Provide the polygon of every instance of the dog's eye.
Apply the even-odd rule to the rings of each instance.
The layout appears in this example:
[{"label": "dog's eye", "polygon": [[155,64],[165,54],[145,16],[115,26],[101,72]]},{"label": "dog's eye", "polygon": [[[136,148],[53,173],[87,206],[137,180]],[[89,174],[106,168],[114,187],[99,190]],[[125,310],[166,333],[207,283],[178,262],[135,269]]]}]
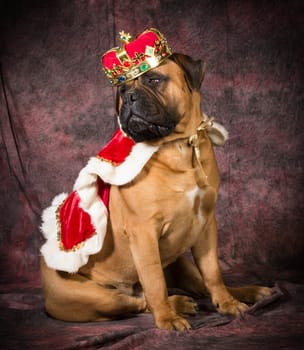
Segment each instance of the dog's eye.
[{"label": "dog's eye", "polygon": [[155,85],[159,84],[162,80],[159,78],[150,78],[149,80],[149,84],[154,85]]},{"label": "dog's eye", "polygon": [[160,85],[164,80],[164,77],[159,75],[151,75],[147,74],[142,76],[142,80],[145,85],[152,87],[156,87]]}]

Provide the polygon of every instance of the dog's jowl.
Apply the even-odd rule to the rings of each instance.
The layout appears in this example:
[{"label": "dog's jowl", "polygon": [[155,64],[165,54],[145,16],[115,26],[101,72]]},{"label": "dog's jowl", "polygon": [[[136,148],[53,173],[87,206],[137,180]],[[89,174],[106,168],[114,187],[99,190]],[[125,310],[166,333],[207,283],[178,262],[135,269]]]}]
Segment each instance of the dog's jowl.
[{"label": "dog's jowl", "polygon": [[[218,311],[224,314],[238,315],[248,308],[247,303],[253,303],[270,294],[272,290],[266,287],[252,286],[229,288],[224,285],[219,266],[217,251],[217,226],[215,216],[215,206],[220,180],[213,145],[223,146],[229,135],[224,127],[207,117],[201,110],[200,88],[205,74],[205,66],[201,60],[195,60],[185,54],[173,53],[161,32],[151,28],[134,38],[122,31],[123,47],[107,51],[102,58],[103,68],[111,84],[117,88],[117,110],[119,127],[108,144],[95,156],[91,158],[79,174],[71,194],[61,194],[55,197],[51,206],[44,211],[41,229],[46,240],[41,249],[41,273],[47,312],[53,317],[68,321],[92,321],[113,319],[133,313],[152,312],[156,326],[163,329],[186,330],[191,328],[187,316],[197,313],[196,301],[188,296],[176,295],[168,297],[167,288],[170,279],[170,285],[186,291],[194,296],[209,295]],[[193,260],[188,259],[189,251],[193,255]]]}]

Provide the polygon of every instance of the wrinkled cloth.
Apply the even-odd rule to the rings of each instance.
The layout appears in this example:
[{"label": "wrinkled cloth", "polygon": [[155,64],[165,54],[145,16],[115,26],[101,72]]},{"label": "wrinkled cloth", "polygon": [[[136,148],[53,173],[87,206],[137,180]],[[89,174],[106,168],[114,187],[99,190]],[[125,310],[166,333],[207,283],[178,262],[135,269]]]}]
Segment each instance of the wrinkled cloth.
[{"label": "wrinkled cloth", "polygon": [[[239,349],[302,349],[304,338],[304,307],[302,301],[304,290],[304,285],[282,281],[278,281],[273,289],[273,295],[251,306],[247,312],[239,317],[223,316],[217,313],[208,298],[196,299],[199,309],[198,315],[189,318],[193,330],[185,332],[165,331],[157,329],[154,324],[151,314],[145,314],[131,315],[121,320],[87,323],[70,323],[56,320],[48,317],[44,311],[42,294],[40,289],[28,290],[14,290],[0,294],[0,318],[3,325],[1,331],[1,346],[5,349],[52,349],[107,349],[111,350],[146,349],[166,349],[173,348],[177,350],[212,349],[234,350]],[[170,294],[185,294],[179,290],[169,290]]]}]

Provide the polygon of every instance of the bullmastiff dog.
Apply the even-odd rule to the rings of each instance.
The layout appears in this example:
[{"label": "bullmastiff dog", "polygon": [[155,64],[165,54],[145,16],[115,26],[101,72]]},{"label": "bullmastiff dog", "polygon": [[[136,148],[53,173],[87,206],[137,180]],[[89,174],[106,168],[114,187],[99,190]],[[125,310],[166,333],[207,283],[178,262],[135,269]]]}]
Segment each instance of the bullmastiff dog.
[{"label": "bullmastiff dog", "polygon": [[[215,207],[220,181],[218,168],[208,130],[213,123],[202,113],[200,89],[204,77],[205,67],[201,60],[195,60],[183,54],[174,53],[161,64],[118,88],[118,108],[120,125],[123,131],[135,141],[159,146],[158,150],[145,165],[139,175],[128,184],[120,186],[111,185],[109,205],[109,221],[103,247],[99,253],[91,256],[86,264],[73,274],[49,268],[41,257],[41,274],[47,312],[55,318],[67,321],[97,321],[115,319],[129,314],[151,312],[156,326],[162,329],[183,331],[192,328],[186,316],[197,314],[196,299],[181,295],[168,296],[167,286],[177,287],[198,296],[209,295],[215,308],[222,314],[238,315],[246,311],[248,303],[253,303],[271,294],[271,288],[259,286],[247,286],[236,288],[226,287],[222,279],[217,252],[218,245]],[[191,252],[193,259],[189,259],[187,252]]]}]

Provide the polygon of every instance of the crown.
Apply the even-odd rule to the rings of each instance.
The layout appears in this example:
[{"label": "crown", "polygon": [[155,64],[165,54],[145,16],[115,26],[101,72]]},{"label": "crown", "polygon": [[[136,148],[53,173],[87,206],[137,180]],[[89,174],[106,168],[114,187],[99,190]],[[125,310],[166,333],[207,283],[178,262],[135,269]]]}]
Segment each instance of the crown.
[{"label": "crown", "polygon": [[156,29],[151,28],[138,35],[134,38],[128,33],[120,32],[120,40],[124,43],[122,48],[116,47],[107,51],[102,57],[103,70],[108,78],[111,85],[118,86],[126,82],[136,78],[153,68],[157,66],[165,59],[172,54],[172,52],[164,36]]}]

